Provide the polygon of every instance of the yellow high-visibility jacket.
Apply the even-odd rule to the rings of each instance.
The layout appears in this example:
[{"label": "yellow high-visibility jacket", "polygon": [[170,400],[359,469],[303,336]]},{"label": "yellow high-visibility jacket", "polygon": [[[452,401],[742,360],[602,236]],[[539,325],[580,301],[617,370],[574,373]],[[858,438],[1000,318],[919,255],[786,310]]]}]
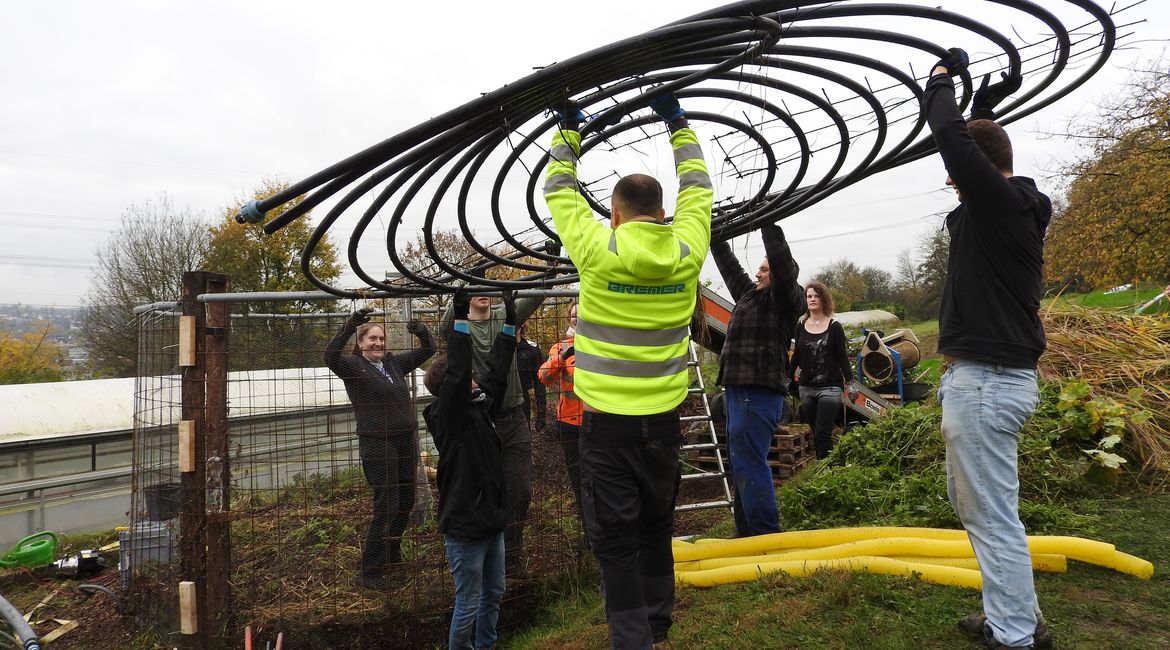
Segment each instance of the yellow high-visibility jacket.
[{"label": "yellow high-visibility jacket", "polygon": [[688,385],[689,328],[696,300],[698,277],[709,248],[713,188],[696,134],[686,127],[671,134],[679,186],[675,214],[670,223],[628,222],[613,230],[599,222],[578,189],[576,171],[581,139],[578,132],[559,130],[554,134],[544,193],[557,232],[581,279],[575,345],[576,355],[575,394],[589,406],[602,412],[625,415],[645,415],[671,411],[685,399]]}]

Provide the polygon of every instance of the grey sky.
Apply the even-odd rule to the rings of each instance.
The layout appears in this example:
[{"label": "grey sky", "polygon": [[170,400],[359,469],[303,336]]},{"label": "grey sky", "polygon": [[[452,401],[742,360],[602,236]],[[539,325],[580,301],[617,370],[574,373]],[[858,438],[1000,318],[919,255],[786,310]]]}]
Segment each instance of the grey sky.
[{"label": "grey sky", "polygon": [[[525,0],[503,3],[449,2],[440,13],[427,3],[346,2],[47,2],[7,4],[0,36],[0,198],[0,303],[76,305],[86,292],[98,245],[116,229],[123,210],[167,192],[176,206],[188,206],[212,219],[268,176],[295,181],[372,144],[530,73],[533,69],[711,7],[705,1],[629,2],[602,0],[575,6]],[[838,257],[893,271],[895,255],[939,220],[926,217],[953,206],[953,195],[943,189],[942,164],[935,156],[861,183],[783,223],[805,276]],[[1126,16],[1149,21],[1132,28],[1136,50],[1118,52],[1098,78],[1066,99],[1009,129],[1016,143],[1018,173],[1035,176],[1046,191],[1057,189],[1044,177],[1057,161],[1074,155],[1068,142],[1038,139],[1035,134],[1092,111],[1091,102],[1118,89],[1134,63],[1159,55],[1170,32],[1170,6],[1149,1]],[[979,12],[983,2],[941,2],[943,8]],[[760,253],[749,236],[744,263],[749,269],[759,262]]]}]

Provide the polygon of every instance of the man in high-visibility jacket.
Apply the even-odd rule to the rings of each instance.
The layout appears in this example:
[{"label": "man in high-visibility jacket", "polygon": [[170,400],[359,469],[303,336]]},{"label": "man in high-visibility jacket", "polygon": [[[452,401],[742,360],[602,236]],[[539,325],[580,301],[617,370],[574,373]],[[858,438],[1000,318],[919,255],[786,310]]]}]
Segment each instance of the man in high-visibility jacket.
[{"label": "man in high-visibility jacket", "polygon": [[698,276],[709,248],[713,191],[700,146],[673,94],[663,93],[650,106],[669,124],[679,186],[674,219],[665,224],[661,185],[651,176],[636,174],[622,178],[613,189],[609,230],[597,221],[577,185],[576,170],[581,138],[576,129],[584,115],[570,106],[558,110],[562,122],[553,139],[544,192],[559,238],[580,274],[580,298],[575,340],[574,390],[584,404],[580,446],[582,498],[587,534],[602,571],[611,647],[625,649],[666,648],[674,600],[672,544],[674,502],[678,492],[680,425],[678,409],[688,390],[689,326],[696,300]]}]

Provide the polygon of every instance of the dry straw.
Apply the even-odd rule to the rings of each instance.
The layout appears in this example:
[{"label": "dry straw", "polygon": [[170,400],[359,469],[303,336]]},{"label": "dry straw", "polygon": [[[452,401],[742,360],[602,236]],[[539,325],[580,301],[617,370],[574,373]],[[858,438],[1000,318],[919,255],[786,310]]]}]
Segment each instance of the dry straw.
[{"label": "dry straw", "polygon": [[1159,485],[1170,479],[1170,320],[1165,315],[1131,316],[1118,312],[1087,308],[1056,300],[1042,313],[1049,346],[1040,361],[1041,373],[1048,379],[1081,380],[1091,385],[1096,394],[1109,397],[1125,405],[1133,412],[1147,410],[1153,416],[1143,421],[1128,419],[1129,445],[1141,468]]}]

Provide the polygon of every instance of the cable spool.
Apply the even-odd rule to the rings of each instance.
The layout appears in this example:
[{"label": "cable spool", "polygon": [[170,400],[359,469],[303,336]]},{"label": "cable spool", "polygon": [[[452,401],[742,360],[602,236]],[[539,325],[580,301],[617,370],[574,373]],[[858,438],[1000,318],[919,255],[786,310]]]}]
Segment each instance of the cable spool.
[{"label": "cable spool", "polygon": [[900,329],[884,337],[877,331],[868,332],[862,347],[860,367],[862,372],[867,379],[876,383],[884,383],[898,380],[899,368],[891,351],[896,353],[900,361],[900,370],[904,372],[915,366],[922,359],[918,339],[910,329]]}]

